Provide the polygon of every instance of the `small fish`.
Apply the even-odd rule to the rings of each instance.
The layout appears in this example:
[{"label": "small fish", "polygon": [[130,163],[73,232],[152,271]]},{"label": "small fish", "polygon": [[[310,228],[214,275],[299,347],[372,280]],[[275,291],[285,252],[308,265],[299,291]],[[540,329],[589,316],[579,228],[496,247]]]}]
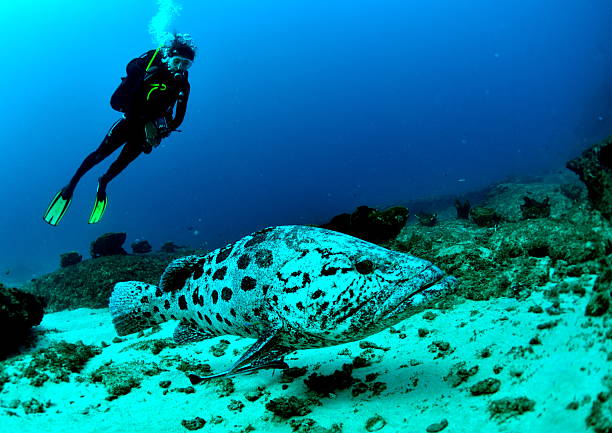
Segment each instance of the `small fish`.
[{"label": "small fish", "polygon": [[456,279],[449,276],[429,262],[404,253],[396,252],[338,232],[307,226],[282,226],[264,229],[227,246],[203,255],[188,256],[173,261],[164,272],[159,286],[133,281],[117,283],[110,298],[110,312],[118,335],[134,333],[168,320],[181,321],[173,334],[178,343],[192,342],[227,334],[257,339],[231,368],[218,374],[202,378],[195,375],[188,376],[194,385],[208,378],[225,376],[267,368],[286,367],[282,357],[297,349],[320,348],[359,340],[383,330],[428,307],[432,302],[453,291]]}]

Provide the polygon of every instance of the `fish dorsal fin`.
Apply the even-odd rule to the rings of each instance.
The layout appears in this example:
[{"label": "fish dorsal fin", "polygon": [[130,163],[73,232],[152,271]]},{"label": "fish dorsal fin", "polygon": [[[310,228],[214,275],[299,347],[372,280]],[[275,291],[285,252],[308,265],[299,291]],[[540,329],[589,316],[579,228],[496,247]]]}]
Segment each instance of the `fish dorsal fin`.
[{"label": "fish dorsal fin", "polygon": [[192,255],[180,258],[173,261],[167,266],[161,277],[159,286],[162,291],[167,292],[174,292],[183,288],[186,280],[190,277],[197,268],[202,266],[204,260],[204,256]]},{"label": "fish dorsal fin", "polygon": [[173,338],[176,343],[180,344],[184,344],[202,341],[210,338],[214,337],[211,333],[207,332],[200,328],[192,325],[186,322],[181,322],[175,329],[173,334]]}]

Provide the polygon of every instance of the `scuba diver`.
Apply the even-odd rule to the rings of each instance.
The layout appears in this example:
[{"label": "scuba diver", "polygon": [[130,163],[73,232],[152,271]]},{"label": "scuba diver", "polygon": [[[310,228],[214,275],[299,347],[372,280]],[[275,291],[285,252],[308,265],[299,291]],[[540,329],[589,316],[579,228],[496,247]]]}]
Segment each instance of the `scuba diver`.
[{"label": "scuba diver", "polygon": [[71,201],[75,188],[83,175],[123,145],[119,156],[99,179],[94,206],[89,219],[90,224],[97,223],[102,218],[108,202],[106,190],[108,183],[119,174],[142,153],[148,154],[166,137],[180,126],[184,118],[190,90],[187,71],[194,61],[196,48],[189,34],[175,33],[169,40],[156,50],[151,50],[129,62],[126,68],[127,75],[113,94],[110,101],[113,109],[123,113],[123,117],[113,124],[98,148],[86,157],[69,182],[56,194],[43,217],[46,222],[55,226],[61,221]]}]

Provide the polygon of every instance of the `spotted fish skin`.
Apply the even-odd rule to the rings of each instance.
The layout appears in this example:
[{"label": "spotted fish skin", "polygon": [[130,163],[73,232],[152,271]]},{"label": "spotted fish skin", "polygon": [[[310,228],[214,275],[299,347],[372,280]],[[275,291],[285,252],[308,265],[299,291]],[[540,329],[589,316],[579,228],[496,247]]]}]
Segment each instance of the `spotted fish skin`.
[{"label": "spotted fish skin", "polygon": [[429,262],[406,254],[391,251],[356,238],[336,232],[308,226],[282,226],[265,229],[203,256],[187,256],[172,262],[162,276],[159,287],[134,281],[115,284],[109,306],[115,328],[120,336],[136,332],[168,320],[180,320],[174,338],[179,342],[189,342],[226,334],[257,338],[255,342],[229,370],[203,378],[190,373],[189,378],[193,385],[207,379],[265,368],[287,368],[282,357],[295,349],[319,348],[358,340],[380,331],[428,307],[431,303],[453,290],[456,281]]},{"label": "spotted fish skin", "polygon": [[395,252],[341,233],[309,226],[279,226],[265,229],[203,256],[189,256],[176,260],[169,265],[161,279],[159,287],[139,282],[123,282],[116,285],[110,300],[110,309],[117,332],[123,336],[168,320],[180,320],[180,330],[192,331],[203,338],[227,334],[257,338],[274,328],[276,335],[275,344],[296,349],[323,347],[358,340],[378,332],[426,308],[431,302],[452,291],[455,281],[429,262],[400,252]]}]

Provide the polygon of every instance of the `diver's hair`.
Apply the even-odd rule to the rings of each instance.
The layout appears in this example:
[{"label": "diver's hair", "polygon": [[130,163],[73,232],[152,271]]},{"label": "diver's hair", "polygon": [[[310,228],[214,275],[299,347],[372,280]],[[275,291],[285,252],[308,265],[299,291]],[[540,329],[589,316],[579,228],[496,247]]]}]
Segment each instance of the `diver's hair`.
[{"label": "diver's hair", "polygon": [[194,59],[197,49],[197,47],[193,41],[193,39],[190,34],[184,33],[175,33],[171,34],[169,33],[164,41],[162,45],[162,51],[164,58],[172,57],[173,53],[186,51],[192,51]]}]

